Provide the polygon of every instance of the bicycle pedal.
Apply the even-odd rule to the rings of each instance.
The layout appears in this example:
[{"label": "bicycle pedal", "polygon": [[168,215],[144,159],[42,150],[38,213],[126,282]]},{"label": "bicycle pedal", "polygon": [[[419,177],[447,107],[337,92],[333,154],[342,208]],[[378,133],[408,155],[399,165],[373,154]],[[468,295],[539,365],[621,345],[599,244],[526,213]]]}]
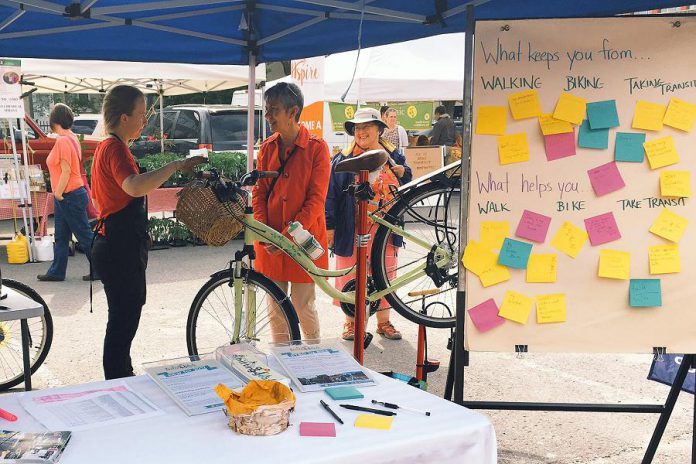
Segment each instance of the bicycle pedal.
[{"label": "bicycle pedal", "polygon": [[366,349],[367,349],[371,342],[373,338],[373,334],[368,332],[366,332],[364,338],[363,348]]}]

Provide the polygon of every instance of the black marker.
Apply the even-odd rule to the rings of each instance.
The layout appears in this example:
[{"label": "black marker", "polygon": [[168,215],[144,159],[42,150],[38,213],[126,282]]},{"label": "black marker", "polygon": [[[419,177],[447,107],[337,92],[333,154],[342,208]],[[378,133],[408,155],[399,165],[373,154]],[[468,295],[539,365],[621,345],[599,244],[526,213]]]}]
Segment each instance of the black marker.
[{"label": "black marker", "polygon": [[340,404],[340,406],[347,409],[366,412],[387,416],[393,416],[398,415],[394,412],[376,409],[358,406],[346,404]]},{"label": "black marker", "polygon": [[335,419],[341,424],[344,424],[343,420],[329,407],[327,403],[326,403],[322,400],[320,400],[320,403],[324,409],[330,413],[333,417]]},{"label": "black marker", "polygon": [[425,414],[425,415],[430,417],[431,413],[427,411],[423,411],[415,409],[409,408],[386,402],[380,402],[375,400],[371,400],[373,404],[378,404],[390,409],[402,409],[416,413]]}]

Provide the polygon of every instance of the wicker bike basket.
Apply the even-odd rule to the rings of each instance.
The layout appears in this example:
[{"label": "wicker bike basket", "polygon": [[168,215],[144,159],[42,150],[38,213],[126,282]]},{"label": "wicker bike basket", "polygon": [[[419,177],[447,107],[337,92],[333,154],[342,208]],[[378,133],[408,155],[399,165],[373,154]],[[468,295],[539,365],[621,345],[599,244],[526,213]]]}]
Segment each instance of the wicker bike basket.
[{"label": "wicker bike basket", "polygon": [[[178,194],[176,217],[190,229],[192,233],[209,245],[214,246],[222,246],[239,234],[244,227],[243,221],[246,202],[245,191],[237,191],[230,193],[220,181],[214,183],[200,179],[195,179],[188,183]],[[219,194],[224,189],[224,195]]]}]

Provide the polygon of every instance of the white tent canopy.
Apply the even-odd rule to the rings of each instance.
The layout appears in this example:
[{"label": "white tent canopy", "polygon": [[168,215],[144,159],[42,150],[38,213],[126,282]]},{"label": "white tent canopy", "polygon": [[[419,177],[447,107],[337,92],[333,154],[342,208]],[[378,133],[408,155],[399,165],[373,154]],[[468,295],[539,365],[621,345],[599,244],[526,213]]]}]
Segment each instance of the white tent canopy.
[{"label": "white tent canopy", "polygon": [[[204,92],[218,91],[247,85],[249,80],[249,70],[247,66],[226,65],[204,65],[161,63],[146,63],[111,61],[77,60],[58,60],[21,58],[23,80],[34,83],[38,93],[103,93],[115,85],[126,84],[135,86],[148,93],[159,93],[160,87],[167,96]],[[257,83],[265,81],[265,65],[261,64],[256,69],[255,77]]]},{"label": "white tent canopy", "polygon": [[[346,103],[384,101],[460,100],[463,92],[464,70],[464,33],[456,33],[436,36],[394,44],[361,49],[354,80],[345,98]],[[349,85],[356,64],[357,50],[327,56],[325,64],[325,75],[324,100],[329,101],[339,101]]]}]

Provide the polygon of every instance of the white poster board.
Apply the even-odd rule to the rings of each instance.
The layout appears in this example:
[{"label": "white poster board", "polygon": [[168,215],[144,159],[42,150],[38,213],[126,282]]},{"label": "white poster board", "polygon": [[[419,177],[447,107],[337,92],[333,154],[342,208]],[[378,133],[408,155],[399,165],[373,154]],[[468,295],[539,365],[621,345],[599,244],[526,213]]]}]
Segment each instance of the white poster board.
[{"label": "white poster board", "polygon": [[21,94],[21,64],[20,60],[12,59],[0,58],[0,118],[22,118],[24,115],[24,109],[23,104],[20,98]]},{"label": "white poster board", "polygon": [[[693,239],[696,228],[696,210],[693,198],[663,193],[674,171],[687,177],[683,186],[690,189],[696,176],[696,131],[689,122],[696,100],[696,18],[680,17],[680,28],[668,16],[480,22],[476,25],[473,106],[475,136],[472,140],[471,181],[467,238],[480,242],[484,220],[509,224],[508,238],[519,242],[510,254],[499,244],[487,248],[506,263],[510,279],[485,287],[475,273],[467,270],[466,287],[467,311],[465,346],[474,351],[513,351],[516,345],[527,345],[530,351],[569,352],[651,352],[654,347],[666,347],[668,352],[696,353],[696,285],[696,247]],[[599,120],[608,106],[582,106],[580,120],[595,117],[596,132],[583,132],[583,143],[579,146],[579,124],[573,124],[570,147],[576,154],[548,159],[554,148],[541,132],[539,118],[513,119],[509,96],[532,88],[537,91],[541,113],[554,113],[563,92],[593,103],[614,101],[619,125],[609,125],[606,147],[602,147]],[[672,141],[679,159],[658,169],[659,160],[670,159],[665,145],[641,162],[615,161],[618,133],[644,134],[647,143],[659,139]],[[508,266],[524,256],[528,244],[532,255],[553,254],[557,258],[547,267],[556,277],[549,283],[529,283],[528,269]],[[526,134],[529,149],[527,161],[523,150],[513,149],[505,159],[511,164],[501,164],[499,146],[510,147],[510,140],[480,133],[501,131],[482,107],[504,108],[504,135]],[[592,230],[595,243],[585,242],[574,259],[550,243],[566,221],[582,233]],[[675,243],[649,231],[664,208],[689,221],[683,237]],[[662,105],[650,123],[634,122],[635,115],[650,116],[649,112],[637,111],[638,101]],[[526,232],[517,233],[524,210],[550,218],[545,234],[544,217],[527,222]],[[472,309],[492,298],[503,318],[491,313],[491,307],[477,308],[480,329],[472,321]],[[666,123],[664,110],[671,104],[672,126],[686,120],[684,131],[666,124],[652,127],[655,119]],[[594,187],[588,171],[615,162],[621,182],[607,170],[593,173]],[[616,228],[606,222],[584,221],[609,212],[615,218]],[[556,311],[547,312],[549,302],[561,303],[565,299],[565,316]],[[659,278],[661,305],[656,304],[656,292],[647,291]],[[679,273],[666,257],[675,251],[676,244]],[[642,143],[633,140],[632,154],[643,153]],[[621,278],[599,277],[600,253],[604,272]],[[531,298],[531,308],[527,304],[509,291]],[[668,246],[657,250],[649,260],[649,246]],[[619,149],[622,153],[630,146],[623,138]],[[634,282],[629,279],[651,279],[649,284]],[[626,256],[631,256],[628,267],[620,265]],[[598,141],[601,148],[584,148]],[[542,295],[563,295],[541,299]]]}]

